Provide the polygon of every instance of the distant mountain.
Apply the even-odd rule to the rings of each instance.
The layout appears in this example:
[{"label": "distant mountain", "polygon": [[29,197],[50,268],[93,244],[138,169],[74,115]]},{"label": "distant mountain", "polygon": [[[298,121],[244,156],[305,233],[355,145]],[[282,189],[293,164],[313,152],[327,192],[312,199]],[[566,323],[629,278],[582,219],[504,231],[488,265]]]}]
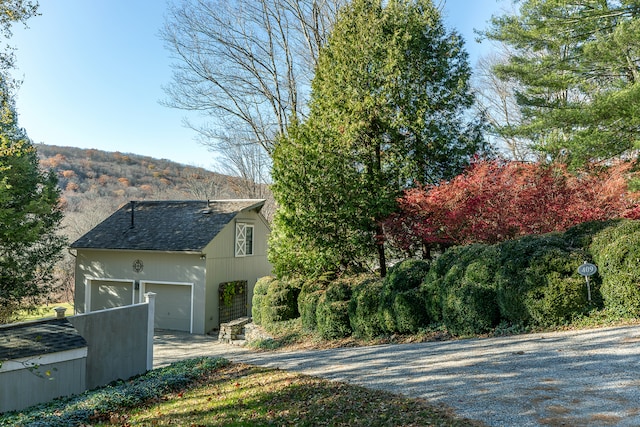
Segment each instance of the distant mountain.
[{"label": "distant mountain", "polygon": [[207,200],[235,198],[265,198],[269,200],[264,213],[269,217],[273,206],[268,188],[239,178],[213,172],[203,168],[184,165],[164,159],[159,159],[135,154],[39,144],[35,144],[42,169],[51,169],[56,172],[62,192],[62,201],[65,212],[65,232],[71,240],[77,238],[129,200],[167,200],[194,199]]}]

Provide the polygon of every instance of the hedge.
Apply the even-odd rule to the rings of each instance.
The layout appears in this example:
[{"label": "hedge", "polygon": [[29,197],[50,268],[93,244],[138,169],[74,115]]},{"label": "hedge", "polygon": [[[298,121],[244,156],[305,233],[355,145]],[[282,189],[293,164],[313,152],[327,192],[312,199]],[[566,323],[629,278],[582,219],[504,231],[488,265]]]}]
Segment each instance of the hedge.
[{"label": "hedge", "polygon": [[423,296],[419,288],[426,274],[429,270],[429,262],[422,260],[413,260],[409,259],[402,262],[392,267],[383,282],[383,286],[380,297],[378,313],[381,328],[388,333],[416,333],[420,327],[426,326],[427,320]]},{"label": "hedge", "polygon": [[[257,283],[254,298],[254,311],[261,301],[263,308],[260,312],[262,322],[281,320],[301,313],[303,329],[316,332],[328,339],[354,335],[368,340],[386,333],[414,333],[424,327],[434,324],[444,325],[451,334],[460,336],[487,333],[501,323],[526,327],[545,327],[566,324],[574,318],[602,308],[616,316],[635,317],[640,316],[640,221],[629,220],[583,223],[564,232],[530,236],[493,245],[476,244],[450,248],[431,263],[418,260],[407,260],[392,267],[384,280],[371,275],[345,276],[339,279],[326,278],[295,285],[282,281],[270,282],[265,294]],[[577,268],[585,261],[596,263],[599,270],[590,280],[592,301],[588,301],[585,279],[577,273]],[[294,310],[290,298],[297,295],[296,288],[300,294]]]},{"label": "hedge", "polygon": [[288,280],[283,279],[270,282],[267,293],[261,301],[262,305],[260,313],[261,321],[264,326],[275,322],[293,319],[299,317],[298,306],[298,296],[300,292],[302,284],[301,280]]},{"label": "hedge", "polygon": [[[499,244],[500,256],[499,266],[495,276],[498,289],[498,301],[503,319],[514,324],[551,326],[565,323],[575,315],[588,312],[593,306],[588,303],[586,286],[583,278],[577,274],[577,269],[587,254],[580,248],[571,247],[562,234],[549,234],[541,236],[530,236],[517,240]],[[592,294],[596,302],[600,300],[597,283],[593,283]]]},{"label": "hedge", "polygon": [[267,294],[270,284],[276,281],[275,277],[270,276],[266,276],[258,279],[254,287],[252,299],[252,319],[255,324],[262,325],[262,311],[264,303],[264,299]]},{"label": "hedge", "polygon": [[346,337],[352,334],[352,329],[350,324],[348,311],[349,301],[352,295],[352,288],[348,278],[341,278],[330,283],[326,290],[322,292],[317,303],[316,313],[317,331],[320,336],[325,339],[336,339]]},{"label": "hedge", "polygon": [[497,267],[498,253],[496,247],[480,244],[452,248],[440,257],[427,277],[424,286],[428,311],[434,319],[440,319],[450,333],[457,335],[464,335],[485,333],[497,325],[500,319],[494,276]]},{"label": "hedge", "polygon": [[348,311],[350,324],[353,331],[354,336],[365,339],[371,339],[383,334],[383,329],[380,322],[378,313],[383,286],[383,280],[377,277],[364,278],[352,288],[352,297],[349,302]]},{"label": "hedge", "polygon": [[307,280],[302,286],[298,299],[298,309],[301,319],[302,329],[306,332],[312,332],[316,330],[317,324],[316,315],[318,300],[327,287],[329,282],[325,279],[320,278]]},{"label": "hedge", "polygon": [[613,224],[597,233],[593,238],[589,248],[599,271],[595,278],[602,277],[602,284],[600,289],[605,307],[611,312],[624,317],[636,317],[640,315],[640,221],[632,220],[624,220]]}]

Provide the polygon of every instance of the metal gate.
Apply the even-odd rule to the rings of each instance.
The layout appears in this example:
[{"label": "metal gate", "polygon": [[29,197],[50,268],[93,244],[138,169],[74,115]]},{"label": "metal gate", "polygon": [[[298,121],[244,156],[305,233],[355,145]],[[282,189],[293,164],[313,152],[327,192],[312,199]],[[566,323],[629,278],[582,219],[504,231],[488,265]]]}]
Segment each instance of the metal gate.
[{"label": "metal gate", "polygon": [[238,318],[247,316],[247,280],[242,281],[236,281],[220,283],[219,288],[219,323],[225,323]]}]

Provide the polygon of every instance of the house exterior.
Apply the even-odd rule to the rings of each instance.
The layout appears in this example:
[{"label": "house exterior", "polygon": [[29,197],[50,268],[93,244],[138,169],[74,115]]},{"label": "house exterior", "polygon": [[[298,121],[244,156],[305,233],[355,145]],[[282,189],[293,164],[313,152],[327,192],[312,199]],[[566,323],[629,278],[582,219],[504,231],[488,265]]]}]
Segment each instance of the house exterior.
[{"label": "house exterior", "polygon": [[250,314],[253,287],[258,278],[270,274],[271,266],[267,259],[267,241],[270,230],[267,222],[260,212],[265,200],[218,200],[214,201],[131,201],[70,245],[76,258],[75,275],[75,307],[77,314],[143,302],[144,293],[155,292],[155,328],[203,334],[219,328],[220,323]]}]

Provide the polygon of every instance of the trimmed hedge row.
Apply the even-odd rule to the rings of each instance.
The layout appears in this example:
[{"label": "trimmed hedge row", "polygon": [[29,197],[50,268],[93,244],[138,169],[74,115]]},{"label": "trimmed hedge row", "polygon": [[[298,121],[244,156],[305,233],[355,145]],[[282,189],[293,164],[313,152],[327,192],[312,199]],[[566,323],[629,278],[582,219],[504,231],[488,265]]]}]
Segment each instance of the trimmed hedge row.
[{"label": "trimmed hedge row", "polygon": [[[305,331],[316,331],[322,338],[331,339],[353,335],[364,339],[389,334],[411,334],[430,326],[444,326],[451,334],[459,336],[488,333],[503,323],[525,327],[544,327],[565,324],[596,309],[606,309],[608,313],[622,317],[636,317],[640,315],[640,221],[629,220],[583,223],[565,232],[523,238],[494,245],[476,244],[450,248],[432,263],[420,260],[406,260],[391,268],[386,278],[382,279],[369,275],[342,277],[336,280],[322,279],[301,282],[271,279],[263,282],[268,291],[256,285],[259,292],[254,293],[254,321],[270,322],[299,314]],[[585,279],[577,273],[577,269],[584,261],[593,262],[599,267],[598,273],[590,278],[591,302],[587,297]],[[288,310],[283,309],[285,299]]]}]

